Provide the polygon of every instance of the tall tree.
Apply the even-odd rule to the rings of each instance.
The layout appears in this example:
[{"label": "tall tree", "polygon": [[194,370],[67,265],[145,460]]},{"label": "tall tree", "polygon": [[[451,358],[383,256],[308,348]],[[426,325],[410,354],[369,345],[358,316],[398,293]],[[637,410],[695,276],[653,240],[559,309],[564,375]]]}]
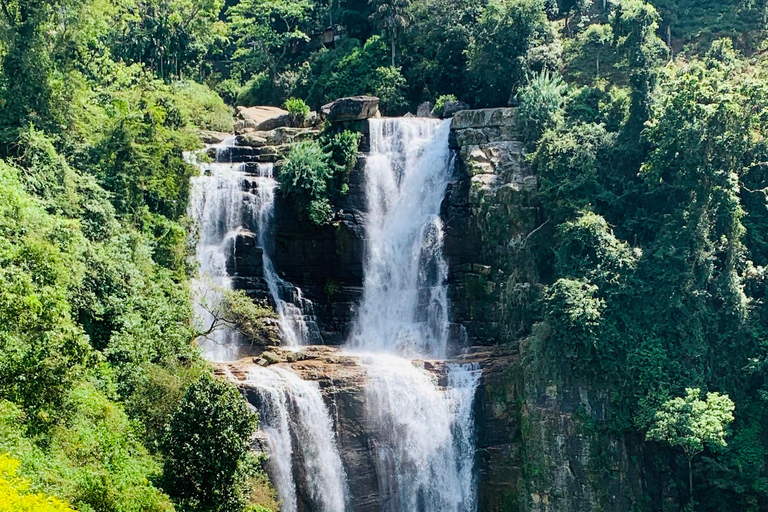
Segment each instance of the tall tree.
[{"label": "tall tree", "polygon": [[244,400],[236,389],[224,381],[215,379],[206,373],[187,390],[168,426],[162,447],[167,459],[164,468],[165,487],[168,493],[175,498],[188,510],[200,512],[235,512],[244,510],[247,497],[246,481],[249,474],[250,440],[257,426],[257,415],[249,410]]},{"label": "tall tree", "polygon": [[527,53],[537,39],[543,39],[548,29],[545,11],[544,0],[491,0],[485,8],[477,23],[469,48],[469,68],[479,85],[479,103],[498,106],[507,104],[512,93],[525,77]]},{"label": "tall tree", "polygon": [[251,71],[259,72],[265,69],[269,71],[271,78],[275,80],[284,62],[296,43],[309,40],[307,25],[314,6],[309,0],[242,0],[227,11],[238,47],[234,57],[247,61]]},{"label": "tall tree", "polygon": [[389,42],[391,55],[391,66],[396,67],[396,47],[403,33],[412,23],[413,17],[409,11],[411,0],[369,0],[374,7],[374,12],[371,16],[378,28],[384,30],[387,36]]}]

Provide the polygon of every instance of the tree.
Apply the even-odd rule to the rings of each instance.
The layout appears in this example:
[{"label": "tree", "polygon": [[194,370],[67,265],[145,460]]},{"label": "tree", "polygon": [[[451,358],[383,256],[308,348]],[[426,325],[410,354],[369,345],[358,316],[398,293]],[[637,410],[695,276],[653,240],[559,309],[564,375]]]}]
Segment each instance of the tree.
[{"label": "tree", "polygon": [[370,18],[376,23],[377,27],[384,30],[389,40],[391,55],[391,66],[396,68],[396,47],[403,31],[409,27],[414,19],[409,11],[411,0],[369,0],[374,7],[374,12]]},{"label": "tree", "polygon": [[654,73],[653,69],[665,47],[663,43],[656,35],[660,18],[655,8],[642,0],[620,0],[611,16],[611,25],[617,49],[624,55],[628,62],[630,83],[632,90],[632,100],[629,119],[627,123],[628,147],[636,147],[644,123],[650,118],[651,101]]},{"label": "tree", "polygon": [[215,332],[227,329],[235,329],[245,336],[249,341],[267,345],[279,344],[276,331],[268,326],[267,320],[276,318],[275,312],[267,306],[253,300],[242,290],[231,290],[215,286],[210,278],[204,287],[204,292],[198,303],[210,316],[209,322],[201,332],[196,333],[196,337],[208,338]]},{"label": "tree", "polygon": [[241,512],[247,503],[247,479],[253,471],[253,460],[250,454],[250,441],[258,423],[256,414],[250,411],[244,400],[235,387],[206,373],[188,388],[168,426],[161,447],[166,457],[163,479],[166,492],[188,510],[203,512]]},{"label": "tree", "polygon": [[140,2],[130,3],[121,19],[123,23],[114,29],[119,32],[112,40],[112,50],[114,55],[131,63],[139,62],[148,66],[164,79],[181,78],[185,70],[198,66],[202,58],[217,39],[223,39],[226,35],[226,25],[218,19],[224,4],[224,0],[150,0]]},{"label": "tree", "polygon": [[543,0],[491,0],[485,8],[477,23],[468,50],[470,70],[479,84],[481,102],[490,105],[502,105],[507,103],[512,93],[525,76],[527,53],[536,40],[542,40],[548,31],[547,21]]},{"label": "tree", "polygon": [[236,38],[238,49],[235,53],[235,58],[246,59],[257,72],[268,68],[272,81],[276,79],[284,60],[295,43],[309,40],[305,25],[309,20],[313,7],[309,0],[243,0],[228,9],[227,14],[231,23],[232,31]]},{"label": "tree", "polygon": [[682,448],[688,463],[689,489],[689,506],[693,508],[693,490],[692,459],[704,450],[705,445],[718,449],[726,448],[727,444],[725,440],[727,427],[733,420],[734,403],[728,396],[717,393],[707,393],[706,400],[700,400],[701,392],[699,388],[686,388],[686,397],[677,397],[666,401],[656,413],[653,423],[647,434],[647,439],[664,442],[674,447],[678,446]]}]

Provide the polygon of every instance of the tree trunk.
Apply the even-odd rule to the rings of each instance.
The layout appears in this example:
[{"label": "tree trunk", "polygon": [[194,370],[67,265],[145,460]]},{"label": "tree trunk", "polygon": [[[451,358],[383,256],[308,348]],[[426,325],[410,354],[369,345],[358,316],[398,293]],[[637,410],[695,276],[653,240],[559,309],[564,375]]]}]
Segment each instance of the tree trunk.
[{"label": "tree trunk", "polygon": [[692,466],[691,457],[687,458],[688,464],[689,487],[689,508],[692,512],[694,503],[693,498],[693,485],[692,470]]},{"label": "tree trunk", "polygon": [[390,35],[391,47],[391,64],[394,69],[395,66],[395,58],[396,54],[395,45],[395,35],[394,31],[391,31]]}]

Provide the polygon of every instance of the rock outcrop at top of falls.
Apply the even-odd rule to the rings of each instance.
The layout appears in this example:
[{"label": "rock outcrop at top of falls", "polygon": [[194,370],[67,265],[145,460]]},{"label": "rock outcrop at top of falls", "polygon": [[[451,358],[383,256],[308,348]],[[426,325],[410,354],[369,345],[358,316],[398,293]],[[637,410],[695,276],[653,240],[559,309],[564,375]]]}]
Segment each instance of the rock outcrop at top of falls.
[{"label": "rock outcrop at top of falls", "polygon": [[336,122],[355,121],[379,117],[379,98],[371,96],[355,96],[353,97],[341,98],[323,106],[321,111],[326,120],[330,122]]}]

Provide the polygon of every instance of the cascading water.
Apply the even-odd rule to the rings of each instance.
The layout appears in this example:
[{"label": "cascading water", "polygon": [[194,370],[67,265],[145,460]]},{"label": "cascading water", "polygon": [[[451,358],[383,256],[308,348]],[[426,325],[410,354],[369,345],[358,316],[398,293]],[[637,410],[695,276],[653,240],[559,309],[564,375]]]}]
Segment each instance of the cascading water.
[{"label": "cascading water", "polygon": [[398,356],[442,359],[446,356],[448,339],[448,309],[446,288],[447,266],[442,256],[443,232],[439,212],[451,174],[448,139],[451,122],[417,119],[370,120],[371,153],[366,167],[367,216],[365,222],[367,249],[363,300],[350,346],[368,353],[361,359],[367,367],[366,410],[374,430],[374,447],[380,493],[387,498],[382,510],[397,512],[473,512],[476,508],[473,469],[475,451],[472,406],[480,375],[478,370],[468,365],[447,365],[448,387],[441,390],[434,374],[415,367],[411,361]]},{"label": "cascading water", "polygon": [[418,119],[369,120],[371,151],[366,168],[366,191],[368,210],[365,222],[367,249],[363,300],[351,345],[366,350],[395,352],[407,356],[444,358],[446,354],[448,323],[448,309],[445,285],[447,266],[442,256],[443,232],[439,211],[451,176],[449,171],[450,155],[448,140],[451,122]]},{"label": "cascading water", "polygon": [[[304,381],[294,374],[281,368],[252,368],[245,381],[258,395],[258,408],[261,428],[266,433],[269,450],[268,470],[277,488],[282,512],[297,512],[299,491],[311,501],[310,510],[321,512],[344,512],[347,500],[346,478],[337,446],[332,422],[317,383]],[[296,481],[304,488],[297,489]]]},{"label": "cascading water", "polygon": [[[228,259],[234,248],[235,238],[244,228],[251,205],[250,195],[243,192],[247,187],[247,176],[243,171],[244,165],[227,162],[227,154],[235,139],[229,138],[216,147],[216,162],[197,164],[201,175],[192,178],[190,196],[189,214],[196,222],[199,238],[196,247],[197,260],[200,266],[198,279],[193,280],[193,290],[196,302],[195,306],[199,330],[205,332],[215,329],[199,341],[206,359],[216,361],[234,360],[240,358],[242,345],[240,333],[232,329],[216,328],[215,319],[211,311],[221,299],[221,290],[232,289],[232,279],[227,270]],[[195,163],[194,155],[189,155],[190,160]]]},{"label": "cascading water", "polygon": [[[199,276],[193,283],[199,328],[203,333],[210,330],[216,320],[211,312],[221,300],[221,290],[232,289],[233,281],[227,270],[228,261],[234,254],[236,237],[245,231],[254,230],[263,251],[264,278],[279,316],[284,343],[292,348],[318,339],[319,331],[313,321],[306,319],[312,308],[311,302],[302,299],[300,290],[279,278],[270,259],[271,242],[270,225],[274,212],[276,183],[272,164],[256,164],[256,173],[252,172],[253,165],[232,162],[237,146],[233,136],[215,147],[215,161],[211,163],[198,163],[193,155],[188,155],[189,160],[197,165],[200,175],[192,178],[190,197],[189,215],[196,223],[198,234],[196,253],[200,267]],[[213,361],[233,361],[243,356],[244,343],[238,331],[221,325],[199,341],[206,358]]]},{"label": "cascading water", "polygon": [[260,207],[256,216],[259,244],[262,248],[264,277],[279,317],[284,345],[293,348],[322,341],[317,327],[311,316],[313,304],[302,297],[300,289],[288,283],[279,277],[270,256],[272,249],[272,243],[271,222],[274,216],[275,204],[275,193],[278,184],[273,175],[273,166],[270,164],[265,166],[260,166],[257,192]]},{"label": "cascading water", "polygon": [[[370,120],[371,151],[365,173],[368,210],[365,220],[367,249],[363,298],[348,346],[358,353],[367,376],[364,408],[383,512],[475,512],[473,400],[481,373],[475,366],[445,363],[442,386],[436,374],[409,359],[444,359],[448,351],[448,303],[445,283],[448,268],[442,254],[443,227],[438,213],[450,178],[449,122],[419,119]],[[194,180],[190,213],[201,229],[197,251],[202,273],[211,279],[197,281],[200,298],[218,287],[231,288],[233,282],[226,269],[237,235],[247,229],[255,231],[263,253],[264,278],[279,315],[285,344],[292,346],[318,342],[315,323],[306,321],[305,308],[298,289],[280,279],[271,260],[273,238],[271,232],[276,187],[271,165],[259,165],[257,175],[247,175],[245,166],[231,163],[234,144],[228,141],[217,149],[217,163],[201,165],[201,176]],[[247,376],[247,385],[258,396],[255,400],[269,449],[269,471],[285,512],[307,509],[325,512],[343,512],[349,508],[347,485],[331,419],[317,384],[304,381],[286,369],[254,367]],[[234,360],[239,342],[236,332],[224,329],[203,344],[209,359]]]}]

